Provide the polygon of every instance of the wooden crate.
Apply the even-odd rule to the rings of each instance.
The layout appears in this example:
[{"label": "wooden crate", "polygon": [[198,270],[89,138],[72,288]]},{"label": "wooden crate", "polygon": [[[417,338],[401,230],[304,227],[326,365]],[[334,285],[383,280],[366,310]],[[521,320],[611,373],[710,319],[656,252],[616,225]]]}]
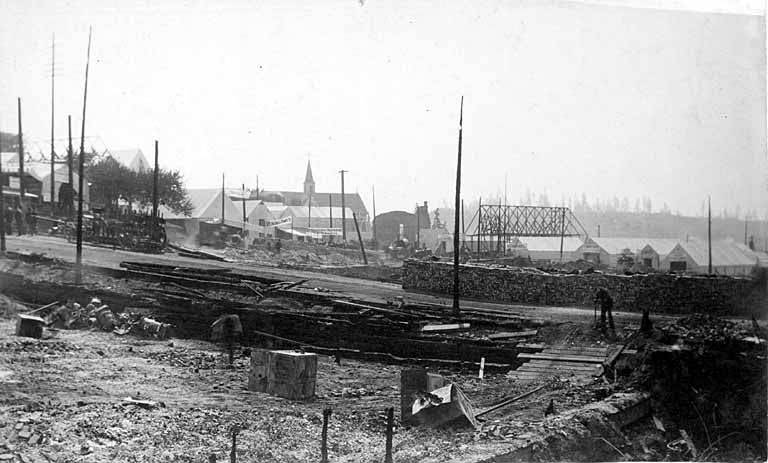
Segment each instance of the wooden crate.
[{"label": "wooden crate", "polygon": [[313,398],[315,394],[317,367],[317,354],[288,350],[273,351],[261,349],[253,349],[251,357],[251,370],[249,378],[249,390],[257,392],[263,392],[273,395],[293,400],[304,400]]},{"label": "wooden crate", "polygon": [[30,315],[20,314],[17,321],[16,328],[16,335],[19,336],[35,338],[41,338],[43,333],[43,329],[45,322],[42,318]]}]

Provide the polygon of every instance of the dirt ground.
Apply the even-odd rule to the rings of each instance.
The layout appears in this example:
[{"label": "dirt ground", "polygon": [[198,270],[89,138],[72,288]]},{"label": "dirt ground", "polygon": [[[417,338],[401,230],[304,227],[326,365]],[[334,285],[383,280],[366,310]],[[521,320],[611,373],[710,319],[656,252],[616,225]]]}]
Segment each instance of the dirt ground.
[{"label": "dirt ground", "polygon": [[[61,330],[48,339],[38,340],[13,336],[14,321],[8,316],[0,322],[0,455],[13,455],[17,461],[204,461],[213,453],[220,461],[228,459],[231,448],[230,428],[236,424],[244,428],[238,436],[237,455],[241,461],[318,461],[323,407],[333,408],[329,427],[329,454],[331,461],[366,462],[383,461],[386,408],[394,407],[399,417],[399,366],[346,360],[340,366],[323,357],[319,365],[316,400],[308,402],[294,402],[247,390],[248,360],[240,357],[230,369],[220,348],[208,342],[188,339],[159,340],[138,338],[91,330]],[[550,397],[555,399],[560,409],[574,408],[595,399],[602,385],[576,386],[564,381],[553,381],[542,392],[507,409],[489,414],[479,430],[469,428],[440,430],[397,427],[394,443],[395,461],[471,461],[482,455],[491,455],[500,444],[507,448],[513,436],[543,421],[543,411]],[[505,398],[531,389],[538,384],[517,384],[502,373],[487,375],[481,381],[473,374],[442,371],[448,378],[460,386],[479,409]],[[126,397],[157,402],[157,407],[147,409],[125,402]]]}]

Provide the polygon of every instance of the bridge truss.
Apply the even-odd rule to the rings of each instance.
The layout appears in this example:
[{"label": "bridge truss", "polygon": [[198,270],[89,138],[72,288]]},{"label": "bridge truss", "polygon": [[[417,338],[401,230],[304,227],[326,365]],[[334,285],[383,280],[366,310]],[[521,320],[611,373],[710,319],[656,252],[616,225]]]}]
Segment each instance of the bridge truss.
[{"label": "bridge truss", "polygon": [[587,236],[587,232],[569,208],[565,207],[486,205],[481,204],[478,210],[470,222],[465,227],[465,243],[471,244],[470,248],[480,253],[486,253],[495,251],[499,253],[506,249],[506,244],[511,238],[520,237],[555,237],[561,239],[561,252],[564,237],[580,236],[584,240]]}]

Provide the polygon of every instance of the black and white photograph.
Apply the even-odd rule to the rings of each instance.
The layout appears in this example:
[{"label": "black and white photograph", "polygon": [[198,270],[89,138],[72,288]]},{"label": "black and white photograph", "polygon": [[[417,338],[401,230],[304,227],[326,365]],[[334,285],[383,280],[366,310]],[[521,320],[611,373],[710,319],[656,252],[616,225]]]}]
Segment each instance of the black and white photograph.
[{"label": "black and white photograph", "polygon": [[764,0],[0,0],[0,463],[272,463],[768,462],[768,24]]}]

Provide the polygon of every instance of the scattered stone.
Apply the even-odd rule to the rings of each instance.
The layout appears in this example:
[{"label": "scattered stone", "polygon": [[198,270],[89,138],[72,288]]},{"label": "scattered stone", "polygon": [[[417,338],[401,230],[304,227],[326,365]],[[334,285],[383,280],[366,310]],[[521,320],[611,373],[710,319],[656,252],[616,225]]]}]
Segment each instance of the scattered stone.
[{"label": "scattered stone", "polygon": [[32,433],[30,431],[26,431],[26,430],[18,433],[18,438],[23,440],[27,440],[31,437]]},{"label": "scattered stone", "polygon": [[28,443],[31,445],[33,445],[37,444],[40,440],[41,436],[38,434],[33,434],[29,439]]}]

